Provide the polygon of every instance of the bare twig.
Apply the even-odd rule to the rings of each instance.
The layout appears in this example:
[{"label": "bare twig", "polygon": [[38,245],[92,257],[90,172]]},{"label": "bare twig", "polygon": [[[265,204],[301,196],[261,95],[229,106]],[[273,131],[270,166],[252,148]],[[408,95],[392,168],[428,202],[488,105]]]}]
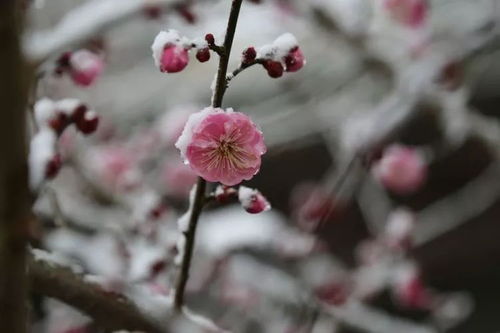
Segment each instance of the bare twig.
[{"label": "bare twig", "polygon": [[226,80],[227,84],[236,76],[246,69],[253,66],[257,64],[263,64],[265,60],[261,59],[256,59],[252,61],[245,63],[242,62],[238,68],[237,68],[231,73],[226,76]]},{"label": "bare twig", "polygon": [[83,312],[93,318],[98,326],[108,331],[114,331],[119,330],[144,331],[150,333],[165,333],[166,329],[158,322],[144,313],[130,300],[119,294],[107,292],[96,284],[85,281],[83,277],[74,273],[68,268],[31,257],[28,264],[31,287],[34,292],[57,299]]},{"label": "bare twig", "polygon": [[[187,281],[189,277],[189,271],[194,245],[195,236],[198,219],[204,204],[205,198],[206,181],[199,176],[196,188],[195,195],[190,214],[189,222],[187,230],[183,232],[186,240],[180,271],[177,277],[174,299],[174,307],[177,311],[181,311],[184,301],[184,294]],[[239,15],[242,0],[233,0],[228,21],[225,39],[224,42],[222,55],[220,58],[215,87],[212,99],[212,107],[221,107],[227,83],[226,78],[228,64],[235,32]]]}]

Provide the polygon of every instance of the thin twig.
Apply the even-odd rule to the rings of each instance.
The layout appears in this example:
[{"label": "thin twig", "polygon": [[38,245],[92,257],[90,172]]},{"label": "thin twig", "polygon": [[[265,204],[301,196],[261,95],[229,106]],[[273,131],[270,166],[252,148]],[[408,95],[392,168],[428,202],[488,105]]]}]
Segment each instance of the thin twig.
[{"label": "thin twig", "polygon": [[[189,276],[189,272],[194,245],[197,223],[205,202],[205,196],[206,182],[203,178],[199,177],[196,187],[195,195],[190,214],[189,224],[187,230],[183,232],[186,240],[184,251],[181,263],[181,267],[177,278],[174,299],[174,309],[179,312],[184,304],[184,295],[185,289]],[[227,83],[226,78],[228,64],[237,23],[242,1],[243,0],[233,0],[228,21],[225,39],[224,42],[222,55],[220,57],[215,87],[212,99],[212,107],[221,107]]]},{"label": "thin twig", "polygon": [[257,64],[263,64],[265,60],[261,59],[256,59],[252,61],[245,63],[242,62],[238,68],[237,68],[231,73],[226,76],[226,80],[227,84],[236,76],[246,69],[253,66]]}]

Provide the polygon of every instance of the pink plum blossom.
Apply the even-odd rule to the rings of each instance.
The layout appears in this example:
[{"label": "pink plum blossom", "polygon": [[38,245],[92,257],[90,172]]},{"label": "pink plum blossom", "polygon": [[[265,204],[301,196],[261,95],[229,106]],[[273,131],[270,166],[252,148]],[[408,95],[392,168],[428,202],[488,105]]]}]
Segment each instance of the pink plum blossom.
[{"label": "pink plum blossom", "polygon": [[208,107],[200,112],[190,115],[182,134],[176,143],[176,147],[180,150],[182,158],[198,175],[211,182],[220,182],[225,185],[231,186],[250,179],[259,171],[261,163],[261,157],[266,151],[262,133],[247,115],[230,109],[226,110]]},{"label": "pink plum blossom", "polygon": [[69,61],[69,72],[72,79],[75,84],[82,86],[89,86],[94,83],[97,78],[102,72],[104,67],[104,63],[101,57],[87,50],[80,50],[71,54]]},{"label": "pink plum blossom", "polygon": [[384,150],[382,158],[374,165],[372,171],[375,178],[388,189],[398,194],[409,194],[414,192],[422,186],[427,177],[427,165],[423,156],[414,148],[398,145],[392,145]]},{"label": "pink plum blossom", "polygon": [[258,190],[249,188],[244,186],[240,186],[238,193],[238,198],[242,206],[247,212],[252,214],[256,214],[267,211],[271,209],[271,205],[267,200]]},{"label": "pink plum blossom", "polygon": [[140,174],[136,165],[136,160],[132,153],[123,147],[115,146],[103,146],[92,152],[89,160],[91,164],[91,168],[99,180],[104,185],[109,187],[114,190],[127,190],[136,187],[140,180]]}]

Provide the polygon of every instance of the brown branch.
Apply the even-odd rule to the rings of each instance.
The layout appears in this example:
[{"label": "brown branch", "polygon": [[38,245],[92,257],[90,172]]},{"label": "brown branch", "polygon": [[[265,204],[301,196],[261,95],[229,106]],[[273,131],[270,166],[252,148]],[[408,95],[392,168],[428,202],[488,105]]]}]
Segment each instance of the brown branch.
[{"label": "brown branch", "polygon": [[[174,299],[174,307],[176,311],[180,311],[184,303],[184,295],[185,289],[189,276],[189,272],[194,246],[195,236],[198,219],[204,204],[205,198],[206,181],[203,178],[199,177],[197,182],[195,196],[193,200],[188,227],[183,233],[186,240],[180,271],[177,277]],[[228,64],[240,10],[241,6],[242,0],[233,0],[232,3],[223,46],[223,51],[220,57],[215,87],[212,99],[212,107],[221,107],[223,98],[227,85],[226,77]]]},{"label": "brown branch", "polygon": [[262,64],[264,63],[264,59],[256,59],[250,62],[246,63],[244,63],[242,62],[239,67],[234,70],[233,71],[232,73],[226,76],[226,85],[235,77],[243,71],[248,68],[253,66],[257,64]]},{"label": "brown branch", "polygon": [[0,1],[0,37],[2,44],[0,55],[0,149],[1,156],[0,169],[0,325],[2,332],[17,333],[26,332],[26,284],[25,251],[29,230],[29,194],[27,178],[26,151],[26,110],[28,95],[28,70],[21,53],[19,35],[22,29],[21,10],[21,1]]},{"label": "brown branch", "polygon": [[28,264],[29,276],[32,290],[37,293],[57,299],[77,309],[90,316],[95,322],[97,326],[108,331],[124,330],[137,331],[142,331],[150,333],[165,333],[167,330],[163,327],[154,319],[141,312],[139,308],[131,301],[121,295],[107,292],[95,284],[85,281],[82,276],[73,273],[70,269],[30,257]]}]

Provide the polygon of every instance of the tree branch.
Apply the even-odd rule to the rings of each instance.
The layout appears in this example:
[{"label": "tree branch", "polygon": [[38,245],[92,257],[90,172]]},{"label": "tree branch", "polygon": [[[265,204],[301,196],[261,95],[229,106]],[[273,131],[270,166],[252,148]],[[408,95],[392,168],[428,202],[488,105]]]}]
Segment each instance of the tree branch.
[{"label": "tree branch", "polygon": [[[184,294],[189,274],[190,265],[194,247],[195,236],[198,219],[204,204],[205,198],[206,181],[202,178],[198,176],[194,200],[192,204],[191,209],[188,227],[183,233],[186,240],[180,271],[177,277],[174,299],[174,310],[180,311],[184,303]],[[212,107],[216,108],[222,105],[223,98],[227,85],[226,75],[233,41],[240,11],[242,0],[233,0],[232,3],[226,31],[226,34],[220,57],[215,87],[212,98]]]},{"label": "tree branch", "polygon": [[29,192],[27,183],[26,144],[26,110],[28,95],[28,70],[21,53],[19,35],[22,29],[21,10],[21,1],[0,1],[0,37],[2,44],[0,55],[0,149],[1,156],[0,169],[0,326],[3,332],[16,333],[26,332],[26,286],[25,249],[29,232]]},{"label": "tree branch", "polygon": [[83,277],[74,273],[68,268],[60,266],[30,257],[28,264],[29,276],[32,290],[37,293],[60,300],[65,303],[85,313],[94,319],[98,326],[108,331],[113,331],[125,329],[133,331],[137,330],[152,333],[165,333],[166,329],[159,324],[155,319],[149,317],[144,313],[130,300],[121,295],[107,292],[96,284],[85,281]]}]

